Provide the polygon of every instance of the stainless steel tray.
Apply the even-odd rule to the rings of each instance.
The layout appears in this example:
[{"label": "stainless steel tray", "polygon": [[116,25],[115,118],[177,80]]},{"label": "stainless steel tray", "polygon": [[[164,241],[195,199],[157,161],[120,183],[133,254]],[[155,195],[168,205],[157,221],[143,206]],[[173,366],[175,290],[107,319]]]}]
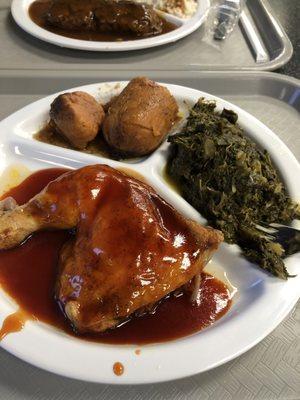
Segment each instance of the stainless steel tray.
[{"label": "stainless steel tray", "polygon": [[[157,70],[273,70],[285,64],[290,58],[292,54],[292,46],[287,36],[272,11],[266,0],[248,0],[246,9],[243,13],[240,24],[226,41],[211,43],[202,41],[203,27],[189,36],[175,43],[151,49],[137,51],[116,53],[96,53],[60,48],[43,42],[27,34],[15,24],[10,14],[10,8],[11,0],[1,0],[0,11],[0,36],[1,40],[0,53],[0,69],[52,69],[59,70],[63,69],[74,70],[82,68],[88,70],[127,70],[142,71],[150,69]],[[253,49],[246,31],[252,33],[252,42],[257,43],[257,50]]]},{"label": "stainless steel tray", "polygon": [[[17,359],[3,350],[0,350],[0,399],[21,400],[88,400],[97,399],[174,400],[200,400],[253,400],[295,400],[300,398],[300,302],[288,318],[257,346],[239,358],[209,372],[189,378],[162,384],[152,385],[117,387],[80,382],[60,377],[38,369]],[[146,75],[156,80],[189,86],[223,97],[249,111],[273,130],[289,147],[300,161],[300,146],[299,123],[300,100],[299,96],[300,82],[294,79],[271,73],[262,72],[258,74],[254,72],[188,72],[172,71],[165,72],[145,71]],[[44,71],[3,71],[0,75],[0,119],[23,106],[53,92],[88,83],[112,80],[130,79],[134,73],[125,72],[67,71],[58,72]]]}]

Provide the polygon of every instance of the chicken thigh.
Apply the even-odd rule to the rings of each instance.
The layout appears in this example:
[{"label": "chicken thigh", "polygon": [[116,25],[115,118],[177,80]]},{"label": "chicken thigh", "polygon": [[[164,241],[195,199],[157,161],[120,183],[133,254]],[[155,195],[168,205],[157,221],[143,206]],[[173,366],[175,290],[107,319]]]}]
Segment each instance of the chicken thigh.
[{"label": "chicken thigh", "polygon": [[222,240],[222,235],[219,231],[205,227],[184,217],[165,201],[148,185],[119,171],[105,165],[93,165],[69,172],[48,184],[45,189],[24,205],[0,212],[0,250],[16,246],[34,231],[45,229],[67,229],[76,228],[76,232],[71,240],[65,244],[60,253],[56,290],[56,298],[67,317],[78,332],[99,332],[115,327],[134,313],[157,302],[169,293],[179,288],[200,273]]}]

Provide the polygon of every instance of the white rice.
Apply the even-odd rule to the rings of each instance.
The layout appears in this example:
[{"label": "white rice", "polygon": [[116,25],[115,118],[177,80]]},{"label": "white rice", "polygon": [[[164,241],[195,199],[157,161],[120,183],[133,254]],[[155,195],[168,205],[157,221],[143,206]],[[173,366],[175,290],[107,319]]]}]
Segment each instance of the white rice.
[{"label": "white rice", "polygon": [[160,10],[171,14],[181,18],[188,18],[192,17],[195,13],[197,9],[197,0],[134,0],[140,3],[145,3],[151,5],[156,8]]}]

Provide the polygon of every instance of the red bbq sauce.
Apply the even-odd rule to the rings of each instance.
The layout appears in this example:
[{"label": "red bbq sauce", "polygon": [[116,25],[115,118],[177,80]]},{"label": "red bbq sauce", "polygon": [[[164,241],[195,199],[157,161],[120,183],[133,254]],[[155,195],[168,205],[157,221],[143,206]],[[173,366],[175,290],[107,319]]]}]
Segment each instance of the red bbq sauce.
[{"label": "red bbq sauce", "polygon": [[[200,289],[200,305],[191,304],[189,294],[171,295],[160,302],[154,313],[133,318],[117,328],[101,334],[89,334],[79,335],[74,332],[64,316],[54,298],[54,290],[57,273],[57,263],[60,250],[63,244],[73,235],[69,231],[45,231],[34,234],[18,247],[10,250],[0,251],[0,283],[2,288],[15,300],[19,307],[17,312],[6,318],[0,331],[0,340],[10,333],[20,331],[27,320],[32,319],[47,323],[81,339],[114,344],[145,344],[172,340],[192,334],[210,325],[225,314],[231,306],[231,295],[227,286],[222,282],[209,274],[203,273]],[[6,193],[2,198],[13,196],[19,204],[23,204],[39,192],[52,180],[67,171],[63,169],[46,169],[34,173],[18,186]]]},{"label": "red bbq sauce", "polygon": [[114,363],[113,367],[113,371],[115,375],[120,376],[124,373],[124,367],[122,363],[118,362]]}]

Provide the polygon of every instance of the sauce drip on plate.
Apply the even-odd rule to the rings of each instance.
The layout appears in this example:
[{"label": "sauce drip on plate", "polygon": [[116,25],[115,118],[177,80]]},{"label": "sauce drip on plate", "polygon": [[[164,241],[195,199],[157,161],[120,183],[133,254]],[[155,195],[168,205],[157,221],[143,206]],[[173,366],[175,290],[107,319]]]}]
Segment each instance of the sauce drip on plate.
[{"label": "sauce drip on plate", "polygon": [[[54,299],[54,289],[57,272],[57,262],[59,253],[62,246],[73,234],[67,231],[46,231],[36,233],[15,249],[0,251],[0,283],[5,292],[15,300],[19,307],[19,311],[6,319],[0,332],[0,339],[11,332],[15,332],[21,329],[27,320],[32,319],[47,323],[81,339],[116,344],[143,344],[167,341],[192,334],[210,325],[226,313],[231,306],[231,294],[227,286],[219,280],[203,272],[200,289],[200,304],[192,305],[190,301],[190,295],[186,293],[173,294],[162,300],[153,313],[133,318],[115,329],[101,334],[91,334],[77,335],[63,315]],[[25,203],[47,185],[47,183],[67,171],[62,169],[45,169],[32,174],[22,183],[2,197],[13,196],[19,204]]]},{"label": "sauce drip on plate", "polygon": [[122,363],[118,362],[114,363],[113,367],[113,371],[115,375],[120,376],[124,373],[124,367]]},{"label": "sauce drip on plate", "polygon": [[14,313],[9,315],[4,321],[1,329],[0,330],[0,340],[2,340],[6,335],[14,332],[18,332],[22,330],[25,324],[26,320],[31,319],[31,318],[27,313],[20,309]]},{"label": "sauce drip on plate", "polygon": [[[53,33],[63,36],[75,39],[90,41],[98,41],[102,42],[106,41],[111,42],[117,42],[134,40],[145,39],[145,37],[141,36],[137,36],[136,34],[128,32],[100,32],[81,30],[71,31],[60,28],[54,26],[50,26],[46,21],[46,15],[50,8],[53,3],[53,0],[36,0],[30,5],[29,10],[29,15],[32,21],[42,28]],[[177,26],[167,21],[161,17],[162,23],[162,32],[157,35],[163,34],[170,32],[178,28]],[[157,36],[156,34],[149,37]]]}]

